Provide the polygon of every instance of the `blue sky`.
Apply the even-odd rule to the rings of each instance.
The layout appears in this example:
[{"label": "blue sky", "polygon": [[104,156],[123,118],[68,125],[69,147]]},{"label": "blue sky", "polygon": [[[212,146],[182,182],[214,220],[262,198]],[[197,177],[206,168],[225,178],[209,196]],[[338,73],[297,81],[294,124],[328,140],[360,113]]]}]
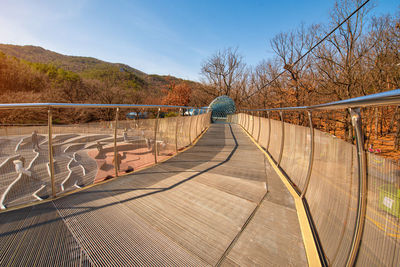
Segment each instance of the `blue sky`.
[{"label": "blue sky", "polygon": [[[249,65],[255,65],[262,60],[272,57],[272,51],[269,45],[269,40],[278,33],[296,28],[300,24],[327,23],[330,9],[333,5],[333,0],[298,1],[293,0],[275,1],[198,0],[194,1],[172,0],[130,1],[116,0],[112,1],[94,0],[0,0],[0,43],[24,45],[37,45],[66,55],[89,56],[112,62],[118,62],[126,64],[150,74],[172,75],[186,79],[199,80],[199,74],[202,62],[217,50],[229,47],[237,47]],[[379,14],[398,12],[399,4],[397,0],[371,0],[376,7],[372,13]]]}]

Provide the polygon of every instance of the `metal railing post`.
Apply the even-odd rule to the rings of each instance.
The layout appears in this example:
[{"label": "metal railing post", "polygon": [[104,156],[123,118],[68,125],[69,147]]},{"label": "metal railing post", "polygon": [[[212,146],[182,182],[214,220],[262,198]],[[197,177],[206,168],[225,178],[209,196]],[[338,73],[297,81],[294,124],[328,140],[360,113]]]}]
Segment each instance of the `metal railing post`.
[{"label": "metal railing post", "polygon": [[50,107],[48,110],[48,150],[50,174],[51,183],[52,193],[52,197],[55,198],[56,196],[56,191],[54,173],[54,164],[53,155],[52,136],[52,111]]},{"label": "metal railing post", "polygon": [[175,150],[177,154],[178,151],[178,125],[181,114],[182,109],[180,108],[178,112],[178,116],[176,118],[176,122],[175,137]]},{"label": "metal railing post", "polygon": [[278,164],[279,165],[280,165],[283,153],[284,145],[285,132],[284,129],[284,122],[283,113],[284,112],[280,111],[280,115],[282,128],[281,133],[282,134],[281,141],[281,145],[279,157],[277,162]]},{"label": "metal railing post", "polygon": [[117,108],[116,111],[115,119],[114,136],[114,161],[115,177],[118,177],[119,165],[120,157],[118,153],[117,142],[118,121],[119,112],[119,108]]},{"label": "metal railing post", "polygon": [[192,144],[191,131],[192,124],[192,120],[193,114],[189,114],[191,113],[188,111],[189,117],[190,115],[189,130],[189,137],[190,145]]},{"label": "metal railing post", "polygon": [[203,122],[204,124],[203,120],[204,118],[201,113],[201,108],[199,111],[200,115],[199,113],[200,126],[199,124],[200,128],[199,135],[202,133],[203,129]]},{"label": "metal railing post", "polygon": [[196,122],[195,127],[196,137],[194,138],[197,138],[199,134],[198,131],[198,123],[199,115],[196,115]]},{"label": "metal railing post", "polygon": [[254,112],[252,112],[252,131],[251,135],[254,139],[254,123],[255,125],[254,121],[255,115],[254,117]]},{"label": "metal railing post", "polygon": [[250,134],[250,121],[251,123],[250,111],[246,111],[248,112],[247,115],[248,120],[247,121],[247,127],[246,128],[248,133]]},{"label": "metal railing post", "polygon": [[211,125],[212,121],[212,109],[209,109],[208,125],[209,127]]},{"label": "metal railing post", "polygon": [[314,139],[314,129],[312,121],[312,115],[311,111],[307,111],[308,113],[309,122],[310,132],[310,149],[309,160],[309,164],[306,176],[304,187],[301,193],[300,197],[303,198],[304,198],[308,187],[312,171],[313,164],[314,158],[314,144],[315,146]]},{"label": "metal railing post", "polygon": [[251,112],[248,112],[247,115],[247,120],[248,118],[247,123],[247,127],[246,127],[248,134],[250,131],[249,132],[250,128],[250,114],[249,113]]},{"label": "metal railing post", "polygon": [[245,115],[246,115],[244,111],[240,111],[242,112],[242,121],[241,125],[244,129],[245,127]]},{"label": "metal railing post", "polygon": [[157,143],[157,139],[158,125],[160,112],[160,108],[158,108],[157,115],[155,123],[154,136],[154,151],[155,163],[157,163],[158,147]]},{"label": "metal railing post", "polygon": [[349,108],[352,121],[353,128],[355,129],[357,153],[358,173],[359,182],[358,183],[358,198],[356,220],[350,252],[347,259],[346,266],[354,266],[358,253],[364,228],[367,202],[367,167],[366,156],[364,148],[364,139],[362,129],[362,125],[360,112],[360,108]]},{"label": "metal railing post", "polygon": [[245,126],[245,130],[248,132],[249,118],[248,113],[247,115],[247,111],[245,114],[246,122]]},{"label": "metal railing post", "polygon": [[271,124],[270,111],[267,111],[268,119],[268,139],[266,149],[267,152],[269,149],[270,142],[271,130]]},{"label": "metal railing post", "polygon": [[259,126],[257,138],[257,143],[259,143],[259,141],[261,130],[261,115],[259,111],[258,112],[258,118],[259,116],[258,125]]}]

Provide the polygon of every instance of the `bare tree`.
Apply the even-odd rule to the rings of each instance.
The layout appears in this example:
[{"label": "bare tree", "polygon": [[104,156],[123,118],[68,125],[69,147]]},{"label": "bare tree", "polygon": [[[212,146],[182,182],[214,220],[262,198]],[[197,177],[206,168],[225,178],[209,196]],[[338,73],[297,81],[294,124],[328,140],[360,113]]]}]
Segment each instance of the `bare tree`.
[{"label": "bare tree", "polygon": [[[345,23],[322,44],[315,49],[316,62],[315,66],[317,69],[319,78],[318,83],[318,93],[336,100],[341,100],[367,94],[365,81],[360,74],[366,71],[363,63],[370,48],[370,44],[366,40],[364,32],[367,16],[370,9],[368,5],[364,7]],[[348,17],[352,11],[363,3],[359,0],[341,0],[336,2],[331,12],[331,25],[336,26]],[[349,114],[347,111],[344,121],[345,134],[348,141],[353,140],[353,133]]]},{"label": "bare tree", "polygon": [[[292,99],[295,100],[287,104],[299,106],[314,104],[311,95],[314,90],[313,81],[312,56],[309,54],[303,57],[302,55],[314,45],[317,40],[316,35],[319,25],[313,25],[307,30],[303,24],[300,27],[293,31],[286,33],[280,33],[271,40],[271,47],[275,52],[283,68],[287,70],[287,72],[283,74],[283,79],[288,79],[291,81],[288,85],[288,89]],[[300,113],[298,113],[298,119],[301,124],[303,118]]]},{"label": "bare tree", "polygon": [[204,62],[202,63],[201,74],[204,78],[202,82],[206,85],[205,89],[207,93],[215,97],[222,95],[230,96],[235,101],[239,99],[246,90],[248,76],[248,72],[246,68],[246,65],[243,61],[243,57],[239,54],[237,49],[228,48],[221,51],[218,51]]}]

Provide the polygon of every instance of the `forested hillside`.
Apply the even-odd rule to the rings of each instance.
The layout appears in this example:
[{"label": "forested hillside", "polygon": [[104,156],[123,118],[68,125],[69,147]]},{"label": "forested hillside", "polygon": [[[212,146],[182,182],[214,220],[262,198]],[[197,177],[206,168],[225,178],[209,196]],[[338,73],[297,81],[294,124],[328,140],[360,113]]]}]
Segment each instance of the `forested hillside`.
[{"label": "forested hillside", "polygon": [[[0,103],[32,102],[98,103],[105,104],[119,103],[132,104],[156,104],[189,105],[203,106],[209,101],[208,97],[201,97],[201,85],[195,82],[187,81],[171,76],[149,75],[124,64],[105,62],[91,57],[65,56],[39,47],[31,46],[21,46],[0,44]],[[32,122],[45,119],[45,114],[32,113],[10,112],[3,114],[1,121],[5,123],[16,122]],[[92,114],[66,114],[59,119],[63,121],[89,121],[98,119]]]},{"label": "forested hillside", "polygon": [[[124,64],[106,62],[93,58],[62,55],[39,47],[31,46],[21,46],[0,44],[0,95],[3,103],[14,102],[63,102],[86,103],[135,103],[154,104],[167,103],[166,97],[175,85],[184,83],[191,89],[188,97],[189,99],[193,89],[200,87],[197,83],[176,78],[171,76],[149,75]],[[190,103],[187,98],[183,102]]]}]

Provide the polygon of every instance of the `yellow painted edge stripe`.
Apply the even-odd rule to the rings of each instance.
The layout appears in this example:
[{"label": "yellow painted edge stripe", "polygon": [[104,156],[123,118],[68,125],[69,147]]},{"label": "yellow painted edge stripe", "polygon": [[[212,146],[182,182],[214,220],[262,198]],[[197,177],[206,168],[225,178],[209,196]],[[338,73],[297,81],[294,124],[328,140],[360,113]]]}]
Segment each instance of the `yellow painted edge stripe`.
[{"label": "yellow painted edge stripe", "polygon": [[270,156],[242,126],[241,126],[244,131],[249,137],[252,141],[266,156],[271,165],[280,178],[282,182],[283,182],[294,199],[302,236],[306,254],[308,261],[309,266],[315,267],[322,266],[319,255],[312,232],[304,206],[302,200],[288,181],[287,179],[275,163]]},{"label": "yellow painted edge stripe", "polygon": [[81,188],[73,190],[70,191],[59,195],[54,198],[49,197],[49,198],[41,201],[33,202],[16,206],[9,208],[5,209],[7,210],[0,211],[0,215],[2,213],[10,212],[16,210],[41,204],[53,201],[70,195],[93,187],[99,185],[104,184],[119,178],[130,175],[134,173],[142,171],[155,166],[166,161],[191,148],[195,145],[208,130],[209,126],[205,128],[205,129],[192,143],[192,144],[183,149],[177,153],[167,158],[157,162],[156,164],[150,165],[129,173],[122,174],[117,177],[116,177],[99,182],[91,184]]}]

